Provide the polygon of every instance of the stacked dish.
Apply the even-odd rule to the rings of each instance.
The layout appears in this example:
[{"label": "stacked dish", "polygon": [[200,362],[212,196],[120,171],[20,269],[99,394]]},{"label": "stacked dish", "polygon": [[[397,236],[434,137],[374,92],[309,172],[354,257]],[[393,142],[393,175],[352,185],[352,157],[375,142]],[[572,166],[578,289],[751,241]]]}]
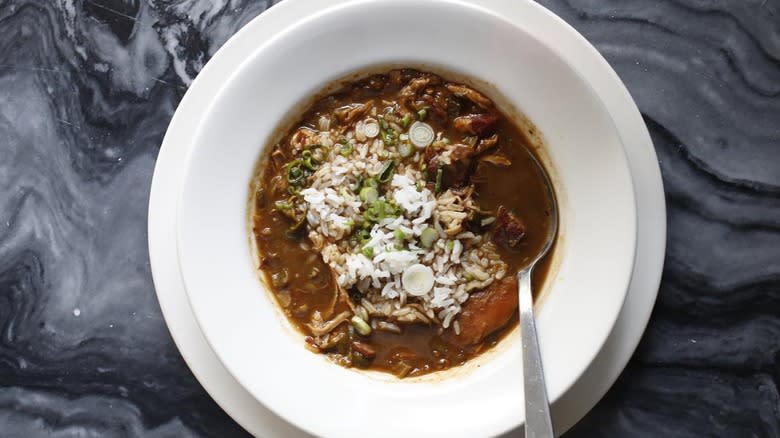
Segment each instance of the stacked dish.
[{"label": "stacked dish", "polygon": [[[602,59],[570,29],[534,3],[506,6],[442,1],[347,2],[323,8],[301,0],[288,0],[257,19],[234,37],[204,69],[184,99],[170,127],[156,168],[150,207],[150,251],[157,290],[172,333],[194,372],[223,407],[253,433],[262,434],[281,426],[287,435],[301,433],[289,424],[321,436],[356,436],[370,429],[375,437],[421,433],[434,436],[493,436],[522,424],[522,375],[518,336],[510,325],[497,345],[457,366],[404,378],[342,368],[304,348],[304,337],[278,301],[278,290],[258,276],[257,254],[249,218],[256,192],[251,181],[264,181],[255,164],[269,156],[290,123],[299,121],[315,95],[337,81],[401,67],[436,71],[446,83],[480,92],[520,126],[542,134],[527,138],[551,175],[561,214],[561,229],[537,310],[542,353],[559,433],[579,418],[611,384],[638,341],[654,299],[664,249],[663,197],[649,137],[628,94]],[[407,290],[436,334],[460,330],[457,313],[461,306],[437,308],[432,287],[418,295],[399,282],[415,265],[432,269],[421,252],[416,260],[398,268],[398,291],[382,296],[393,306]],[[389,312],[372,323],[361,301],[382,292],[366,286],[363,298],[344,298],[344,303],[362,323],[399,325]],[[389,160],[406,169],[401,144],[411,133],[402,128],[380,144]],[[626,295],[640,316],[627,337],[611,341],[627,310],[623,305]],[[583,373],[603,373],[586,401],[572,398],[583,386]],[[564,39],[553,40],[530,24],[534,15],[554,24]],[[429,190],[434,203],[445,193],[434,171],[415,191]],[[172,317],[170,307],[174,299],[183,300],[184,290],[194,313]],[[445,253],[468,241],[441,231],[441,245]],[[384,199],[406,205],[389,183],[375,203]],[[359,323],[347,332],[345,318],[343,335],[370,342]],[[422,251],[419,241],[408,237],[401,251]],[[317,166],[329,161],[337,146],[327,143],[327,155],[317,158]],[[308,184],[300,193],[310,207],[315,200]],[[409,209],[399,217],[412,223],[421,213]],[[186,156],[184,172],[175,171],[172,160]],[[270,38],[258,23],[284,30]],[[322,154],[311,141],[297,152]],[[362,254],[363,246],[344,246],[373,261],[378,254]],[[385,224],[378,219],[365,227],[369,234]],[[216,395],[214,378],[231,388]],[[364,217],[368,209],[363,198],[354,208]],[[636,212],[653,207],[650,223]],[[495,240],[496,229],[485,228],[484,240]],[[404,119],[404,104],[390,116]],[[360,121],[376,121],[378,116],[367,112]],[[307,232],[317,225],[316,218],[308,217]],[[316,127],[331,136],[331,124]],[[349,360],[365,356],[349,349]],[[409,167],[401,178],[422,170]],[[307,181],[315,181],[317,168],[313,167]],[[455,423],[445,420],[457,416],[469,419]],[[175,220],[162,223],[166,210]],[[304,9],[307,13],[295,20],[289,18]],[[618,341],[621,353],[610,357]],[[424,89],[413,97],[424,102]],[[341,282],[334,289],[358,285]],[[586,45],[588,53],[571,49]],[[183,126],[197,126],[194,135]],[[412,233],[421,239],[424,227]],[[593,367],[606,359],[610,366]],[[356,138],[354,148],[367,144]]]}]

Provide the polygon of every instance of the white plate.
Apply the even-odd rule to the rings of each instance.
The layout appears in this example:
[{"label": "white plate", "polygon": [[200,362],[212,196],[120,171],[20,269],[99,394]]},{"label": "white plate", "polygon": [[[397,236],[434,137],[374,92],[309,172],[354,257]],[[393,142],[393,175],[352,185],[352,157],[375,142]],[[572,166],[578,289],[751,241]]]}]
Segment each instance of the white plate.
[{"label": "white plate", "polygon": [[[519,335],[509,336],[499,348],[461,367],[421,379],[389,379],[347,370],[311,354],[258,279],[247,232],[247,207],[255,164],[279,123],[288,117],[288,109],[337,78],[370,66],[398,63],[439,67],[483,80],[499,89],[492,94],[524,112],[547,141],[543,156],[548,155],[560,206],[560,238],[555,253],[559,261],[547,282],[550,288],[536,318],[549,398],[554,403],[579,377],[603,346],[623,305],[635,255],[636,219],[632,183],[621,140],[606,108],[584,79],[550,46],[486,9],[451,0],[361,0],[305,18],[260,46],[225,83],[201,121],[189,152],[178,212],[179,258],[187,294],[202,331],[225,366],[254,397],[288,421],[318,436],[358,438],[377,423],[385,425],[371,434],[376,437],[409,436],[424,430],[430,438],[470,438],[477,434],[497,435],[519,426],[524,414]],[[469,423],[441,422],[441,418],[470,415]],[[348,423],[331,421],[347,411],[354,414]],[[500,56],[509,45],[523,56]],[[386,29],[403,29],[391,38],[386,38]]]},{"label": "white plate", "polygon": [[[298,436],[301,432],[277,418],[245,392],[227,372],[208,347],[193,318],[186,300],[177,266],[174,232],[175,199],[181,177],[179,163],[192,139],[191,127],[199,124],[201,109],[209,105],[220,86],[220,80],[234,70],[261,42],[303,15],[301,11],[313,13],[325,5],[305,0],[286,0],[250,23],[230,40],[212,59],[197,78],[180,105],[166,135],[156,168],[150,203],[149,230],[151,260],[158,297],[175,341],[195,374],[219,404],[250,432],[263,436]],[[593,48],[572,29],[552,14],[532,2],[478,1],[510,20],[522,16],[525,23],[534,23],[529,30],[543,40],[554,41],[559,50],[588,78],[603,98],[620,131],[630,162],[638,200],[639,218],[638,252],[628,300],[607,343],[585,374],[553,407],[556,429],[562,432],[583,416],[607,390],[624,366],[636,346],[651,311],[660,277],[665,239],[665,215],[660,175],[647,131],[633,102],[615,74]]]}]

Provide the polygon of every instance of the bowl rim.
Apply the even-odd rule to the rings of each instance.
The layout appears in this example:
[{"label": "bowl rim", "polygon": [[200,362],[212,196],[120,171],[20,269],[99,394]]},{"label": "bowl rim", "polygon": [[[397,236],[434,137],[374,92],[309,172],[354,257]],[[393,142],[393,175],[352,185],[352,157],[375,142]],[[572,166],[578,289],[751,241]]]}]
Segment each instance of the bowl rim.
[{"label": "bowl rim", "polygon": [[[621,146],[622,160],[620,164],[627,169],[627,161],[623,147],[622,140],[617,132],[614,122],[601,99],[587,80],[552,46],[537,38],[531,33],[524,29],[521,23],[505,20],[489,10],[458,0],[428,0],[420,3],[433,3],[462,6],[483,12],[503,21],[523,33],[525,37],[548,50],[574,73],[592,96],[612,126],[612,131]],[[357,0],[329,8],[298,22],[272,38],[265,44],[255,48],[252,52],[228,78],[211,103],[204,116],[203,120],[209,120],[209,114],[215,110],[229,86],[243,71],[249,68],[266,48],[276,43],[288,33],[305,23],[318,17],[356,6],[363,6],[370,3],[379,4],[392,2],[361,0]],[[550,398],[552,403],[569,389],[579,378],[602,348],[618,317],[626,297],[633,267],[633,261],[636,256],[636,199],[633,188],[633,180],[629,174],[628,181],[631,185],[630,190],[632,204],[630,209],[632,214],[630,227],[633,231],[630,245],[632,249],[632,257],[625,263],[630,267],[624,275],[625,279],[620,302],[615,311],[610,313],[610,328],[606,334],[599,338],[597,347],[579,369],[574,378],[568,380],[566,384]],[[288,416],[276,410],[273,404],[264,402],[243,380],[240,373],[236,373],[222,354],[218,344],[213,341],[201,318],[202,313],[198,311],[199,307],[193,300],[190,288],[186,288],[186,279],[183,254],[181,254],[181,238],[179,217],[181,212],[182,197],[180,195],[177,207],[177,249],[179,253],[180,268],[183,274],[186,295],[192,306],[196,319],[202,330],[207,341],[228,370],[251,394],[279,416],[312,432],[316,432],[309,429],[302,424],[291,420]],[[192,146],[186,159],[187,163],[183,186],[188,178],[191,160],[197,147]],[[197,145],[204,123],[201,123],[195,135]],[[323,80],[319,86],[330,84],[333,80]],[[516,427],[519,423],[510,427]],[[277,306],[274,301],[273,306]]]}]

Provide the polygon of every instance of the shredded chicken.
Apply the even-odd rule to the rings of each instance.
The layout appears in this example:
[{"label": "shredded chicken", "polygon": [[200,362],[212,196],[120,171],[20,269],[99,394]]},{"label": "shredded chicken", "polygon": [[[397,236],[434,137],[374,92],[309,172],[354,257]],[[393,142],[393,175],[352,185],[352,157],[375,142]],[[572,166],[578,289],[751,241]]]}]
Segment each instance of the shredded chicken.
[{"label": "shredded chicken", "polygon": [[470,114],[468,115],[456,117],[453,121],[454,128],[460,132],[473,135],[478,135],[480,136],[490,132],[494,129],[499,117],[492,114]]},{"label": "shredded chicken", "polygon": [[343,107],[337,109],[334,113],[343,123],[348,124],[352,123],[365,114],[373,107],[373,102],[369,101],[367,104],[363,104],[359,103],[347,105]]},{"label": "shredded chicken", "polygon": [[480,154],[496,146],[498,142],[498,134],[494,134],[489,137],[481,139],[476,146],[476,154]]},{"label": "shredded chicken", "polygon": [[313,335],[317,336],[321,336],[332,331],[334,329],[339,325],[348,320],[351,314],[349,311],[344,311],[332,319],[326,322],[323,322],[320,313],[316,312],[312,315],[311,322],[307,324]]},{"label": "shredded chicken", "polygon": [[480,157],[480,161],[489,163],[499,167],[508,167],[511,165],[511,161],[506,157],[502,155],[496,154],[492,154],[494,155],[489,155]]},{"label": "shredded chicken", "polygon": [[[336,285],[338,291],[338,295],[348,306],[353,313],[357,314],[357,307],[355,303],[350,298],[348,293],[346,289],[338,284],[337,281],[334,280],[334,284]],[[331,268],[332,275],[335,280],[337,276],[335,272]]]},{"label": "shredded chicken", "polygon": [[424,158],[427,164],[428,179],[431,181],[437,181],[439,169],[441,169],[442,173],[440,181],[441,189],[461,186],[467,183],[470,175],[472,158],[476,150],[470,146],[459,144],[448,146],[442,150],[438,150],[430,146],[426,148]]},{"label": "shredded chicken", "polygon": [[440,83],[440,79],[436,76],[432,75],[424,75],[410,80],[408,84],[401,89],[398,96],[402,99],[407,100],[415,97],[419,91],[430,84],[436,85],[436,84]]},{"label": "shredded chicken", "polygon": [[430,318],[426,313],[425,309],[420,304],[416,303],[410,303],[409,306],[410,308],[414,309],[417,315],[418,319],[427,324],[431,324],[432,320],[437,322],[435,318]]},{"label": "shredded chicken", "polygon": [[441,90],[431,93],[433,94],[427,92],[420,97],[421,101],[440,118],[446,120],[448,117],[448,112],[450,105],[453,101],[446,96]]},{"label": "shredded chicken", "polygon": [[342,331],[334,334],[328,333],[314,340],[315,345],[321,350],[328,350],[333,348],[339,344],[347,335],[346,331]]},{"label": "shredded chicken", "polygon": [[446,190],[437,200],[437,209],[434,211],[438,219],[444,228],[444,232],[449,236],[454,236],[464,231],[464,222],[468,221],[476,210],[474,203],[470,195],[472,190],[458,193],[452,190]]},{"label": "shredded chicken", "polygon": [[[333,289],[333,296],[329,303],[328,308],[323,311],[325,319],[329,317],[335,312],[336,305],[341,297],[342,300],[347,292],[342,293],[341,289],[338,284],[335,276],[331,275],[331,282]],[[347,302],[351,302],[349,299]],[[352,310],[354,311],[354,307]],[[331,272],[332,275],[332,269]]]},{"label": "shredded chicken", "polygon": [[311,145],[318,143],[319,137],[319,133],[313,129],[302,127],[297,130],[290,138],[290,144],[296,151],[300,151]]},{"label": "shredded chicken", "polygon": [[272,164],[278,168],[283,167],[289,160],[285,153],[283,149],[277,146],[271,154],[271,160]]},{"label": "shredded chicken", "polygon": [[317,251],[322,252],[324,249],[326,242],[324,237],[320,234],[312,230],[308,235],[309,238],[312,243],[312,247]]},{"label": "shredded chicken", "polygon": [[480,93],[466,86],[449,83],[444,86],[450,91],[458,97],[463,97],[471,101],[477,105],[485,109],[489,109],[493,107],[492,101]]},{"label": "shredded chicken", "polygon": [[269,183],[267,188],[267,193],[270,198],[274,198],[278,197],[281,193],[286,193],[287,189],[287,184],[286,180],[279,175],[276,175]]}]

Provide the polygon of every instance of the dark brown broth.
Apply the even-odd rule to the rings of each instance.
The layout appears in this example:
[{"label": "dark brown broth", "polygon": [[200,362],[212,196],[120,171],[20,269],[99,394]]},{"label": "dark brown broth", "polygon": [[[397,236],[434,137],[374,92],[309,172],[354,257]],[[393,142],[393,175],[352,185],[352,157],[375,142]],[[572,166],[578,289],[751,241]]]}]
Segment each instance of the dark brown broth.
[{"label": "dark brown broth", "polygon": [[[253,218],[253,231],[259,252],[260,268],[270,284],[272,275],[287,270],[287,284],[271,287],[279,304],[293,323],[306,335],[312,335],[307,325],[314,311],[332,315],[349,308],[344,302],[336,302],[337,294],[329,268],[314,249],[310,248],[306,239],[291,240],[285,233],[291,221],[274,208],[274,201],[285,199],[288,195],[284,182],[278,179],[285,173],[281,163],[271,157],[265,170],[260,173]],[[542,248],[550,220],[544,180],[527,154],[526,149],[536,154],[523,132],[505,115],[494,109],[493,113],[500,117],[495,132],[499,135],[498,151],[510,159],[512,165],[506,168],[491,166],[478,169],[473,178],[477,201],[483,211],[494,211],[502,204],[522,219],[528,231],[519,249],[508,251],[499,245],[499,254],[508,267],[508,275],[512,275]],[[459,365],[492,346],[517,324],[516,315],[506,325],[475,345],[459,346],[448,343],[436,327],[419,324],[403,326],[403,334],[374,330],[365,340],[375,348],[376,356],[368,368],[404,375],[418,375]],[[273,149],[289,159],[289,139],[297,126],[315,127],[320,116],[348,104],[379,98],[394,101],[402,85],[377,86],[377,78],[346,84],[341,91],[322,98],[315,103]],[[444,131],[446,136],[458,142],[464,135],[433,114],[426,122],[437,132]],[[540,291],[549,270],[551,256],[547,255],[534,273],[534,291]],[[479,110],[476,106],[461,98],[461,114]],[[344,354],[344,347],[334,348],[334,355]],[[404,362],[406,370],[399,371],[399,361]],[[345,323],[338,330],[346,332]]]}]

